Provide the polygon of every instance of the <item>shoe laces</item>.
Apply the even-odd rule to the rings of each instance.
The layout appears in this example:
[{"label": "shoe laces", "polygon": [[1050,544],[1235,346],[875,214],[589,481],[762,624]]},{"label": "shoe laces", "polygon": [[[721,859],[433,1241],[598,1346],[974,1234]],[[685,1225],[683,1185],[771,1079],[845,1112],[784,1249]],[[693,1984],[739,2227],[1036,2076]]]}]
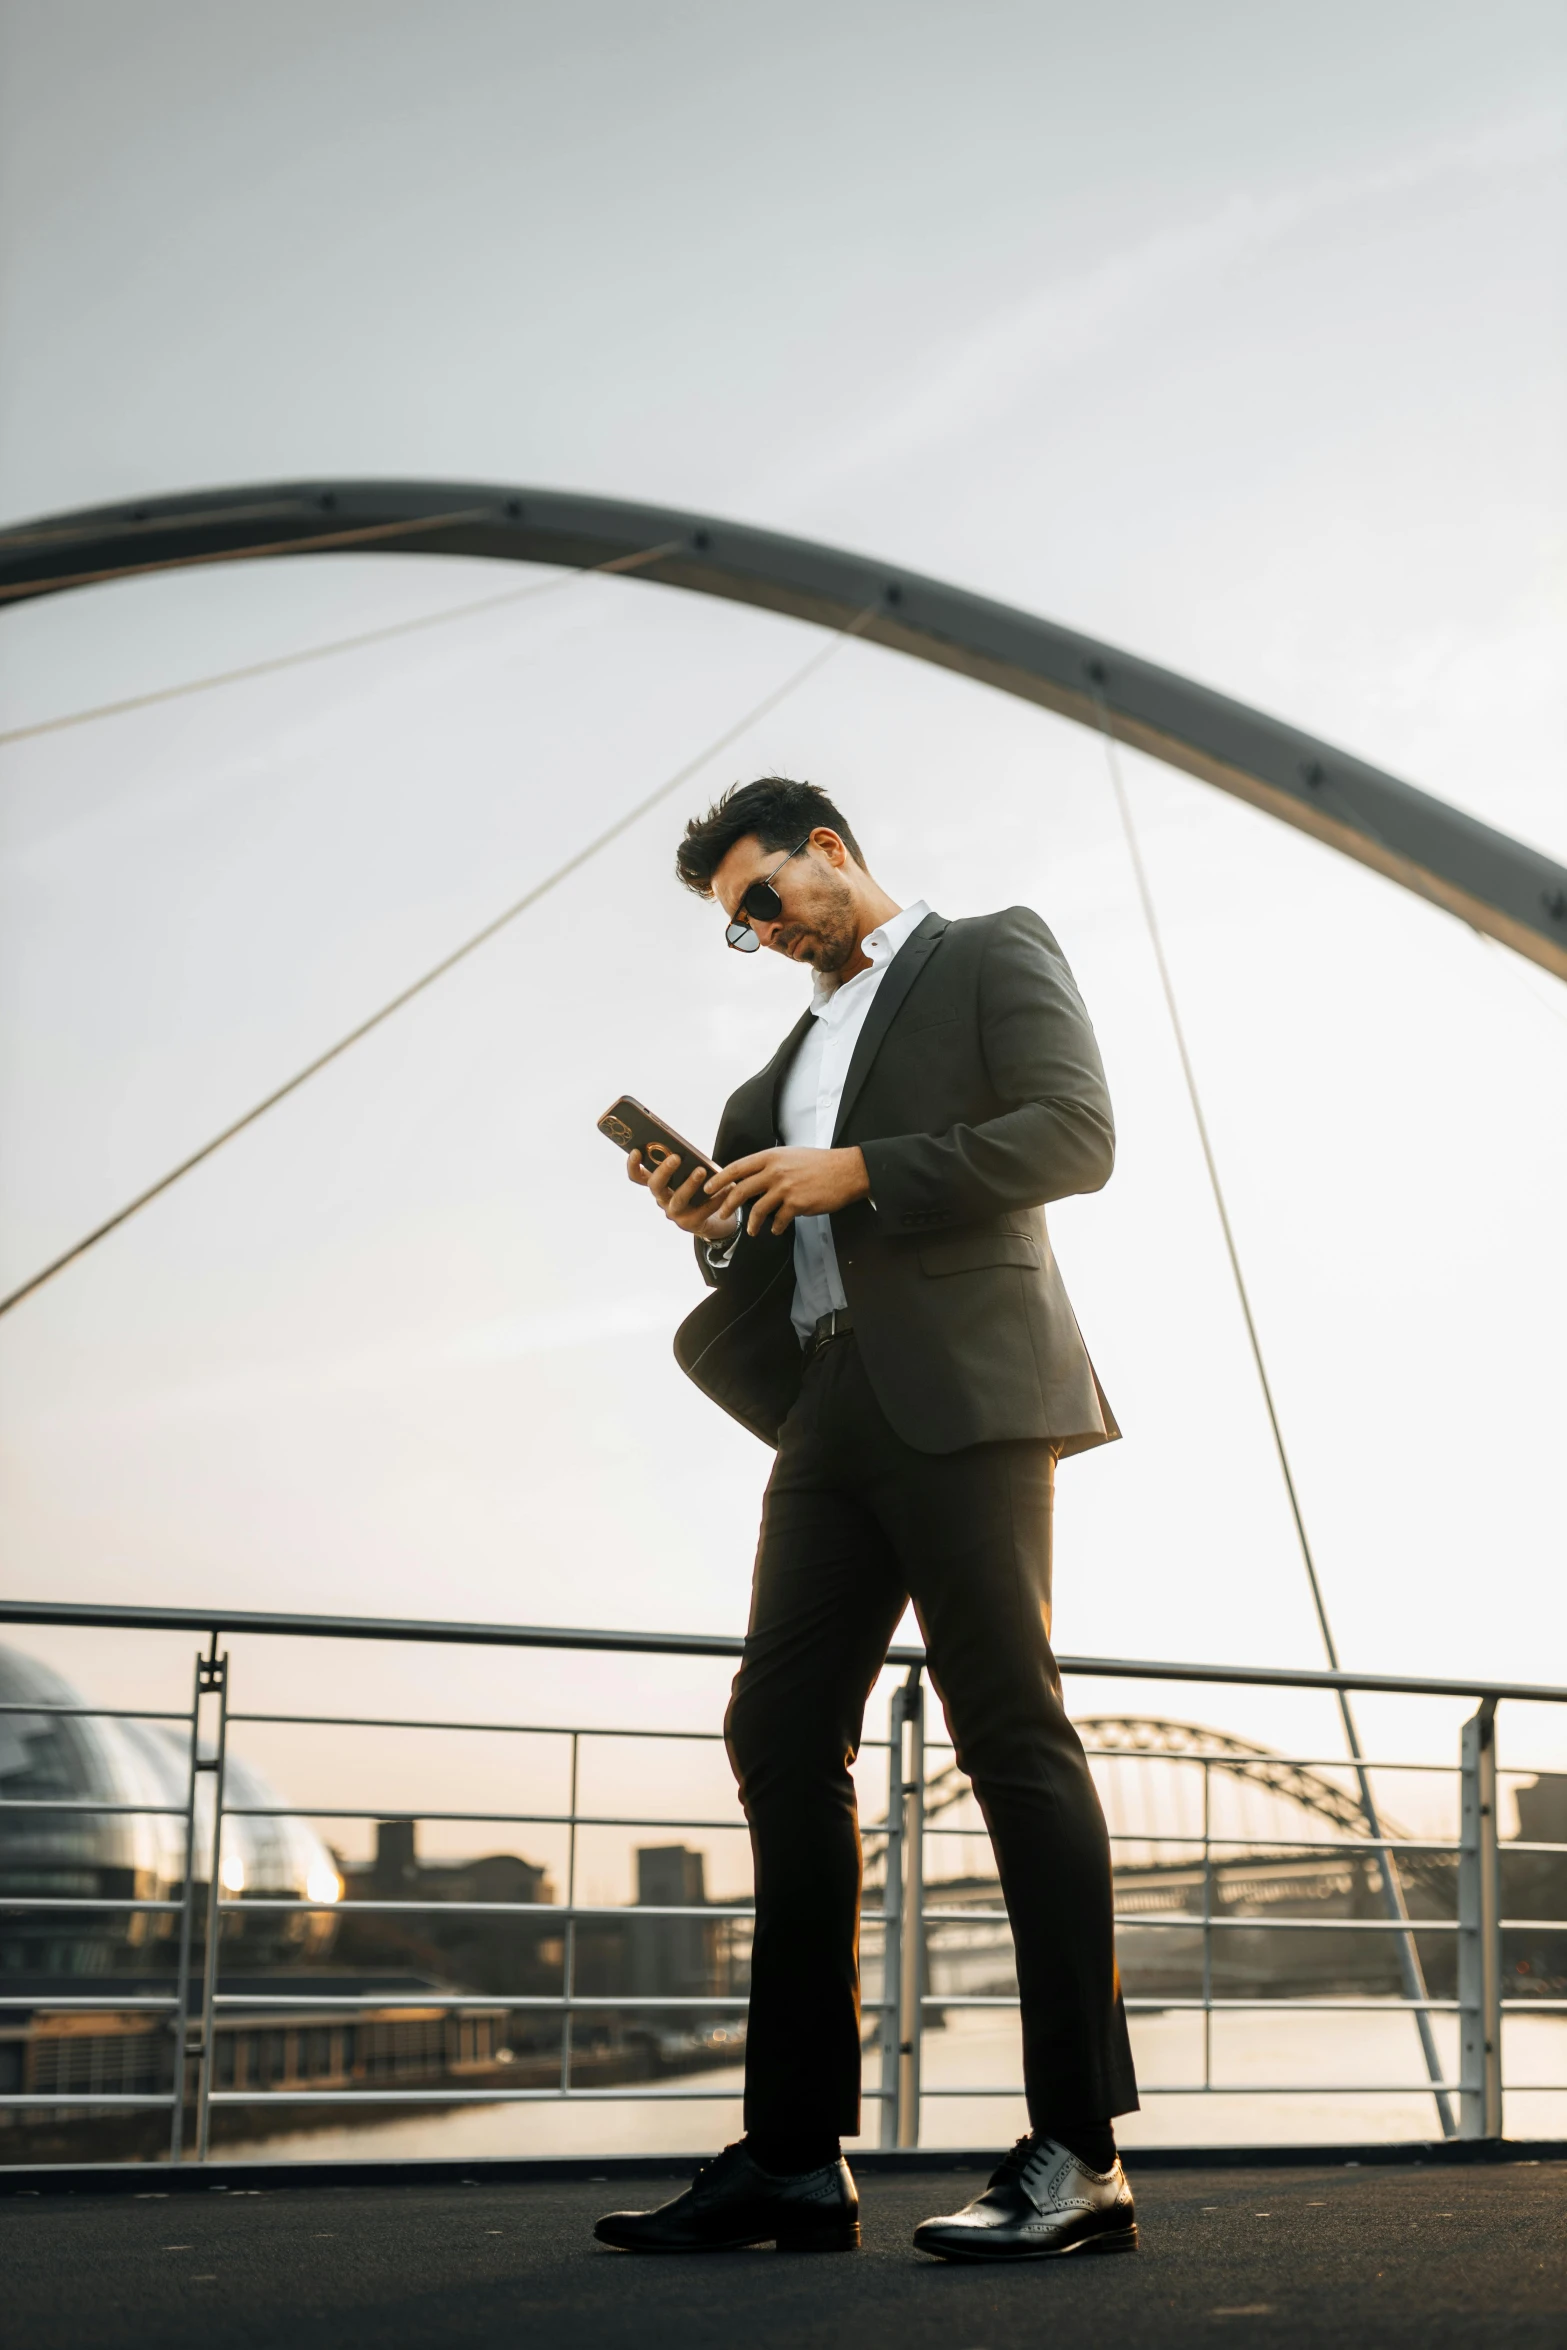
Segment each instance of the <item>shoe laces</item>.
[{"label": "shoe laces", "polygon": [[991,2179],[990,2185],[995,2186],[1008,2179],[1023,2177],[1029,2169],[1045,2152],[1048,2142],[1033,2131],[1020,2137],[1004,2157]]},{"label": "shoe laces", "polygon": [[693,2188],[710,2177],[716,2176],[721,2170],[731,2165],[733,2159],[744,2151],[742,2142],[735,2142],[722,2149],[718,2154],[699,2165],[692,2181]]}]

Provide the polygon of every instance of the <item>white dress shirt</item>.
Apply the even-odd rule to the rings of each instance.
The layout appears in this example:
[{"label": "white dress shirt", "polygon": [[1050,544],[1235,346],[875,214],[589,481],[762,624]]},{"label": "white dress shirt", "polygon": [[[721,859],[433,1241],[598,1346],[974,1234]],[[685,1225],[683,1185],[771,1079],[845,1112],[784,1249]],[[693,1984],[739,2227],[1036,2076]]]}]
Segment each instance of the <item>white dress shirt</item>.
[{"label": "white dress shirt", "polygon": [[[871,966],[835,988],[818,973],[814,975],[811,1028],[801,1042],[785,1078],[779,1101],[779,1138],[784,1147],[830,1148],[851,1059],[871,1004],[895,955],[930,912],[926,902],[920,900],[868,934],[862,944]],[[822,1316],[847,1306],[828,1215],[797,1217],[793,1224],[795,1283],[791,1319],[803,1345]]]}]

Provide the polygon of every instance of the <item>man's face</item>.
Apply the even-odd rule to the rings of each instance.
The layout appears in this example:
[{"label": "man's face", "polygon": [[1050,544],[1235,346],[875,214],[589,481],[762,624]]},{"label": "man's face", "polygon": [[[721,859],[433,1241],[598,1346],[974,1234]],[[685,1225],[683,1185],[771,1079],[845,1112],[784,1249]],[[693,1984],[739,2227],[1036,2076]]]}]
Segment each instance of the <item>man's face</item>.
[{"label": "man's face", "polygon": [[853,894],[844,873],[848,853],[834,833],[820,827],[799,853],[783,863],[784,850],[763,847],[753,835],[734,843],[713,875],[714,895],[732,921],[745,891],[754,882],[769,879],[783,906],[780,919],[769,921],[747,917],[762,946],[828,975],[841,970],[859,944]]}]

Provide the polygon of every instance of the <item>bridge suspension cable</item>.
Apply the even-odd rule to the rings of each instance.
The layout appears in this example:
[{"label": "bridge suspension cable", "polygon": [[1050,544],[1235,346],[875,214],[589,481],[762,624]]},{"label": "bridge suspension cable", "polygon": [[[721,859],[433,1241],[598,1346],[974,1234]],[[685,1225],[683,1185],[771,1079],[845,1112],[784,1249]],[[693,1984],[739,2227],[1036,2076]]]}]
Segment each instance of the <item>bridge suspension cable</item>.
[{"label": "bridge suspension cable", "polygon": [[0,732],[0,747],[62,731],[328,659],[349,652],[449,625],[476,615],[563,592],[596,577],[630,573],[671,553],[671,541],[629,555],[613,557],[578,571],[512,589],[232,669],[6,730]]},{"label": "bridge suspension cable", "polygon": [[[1254,1315],[1165,948],[1153,894],[1134,823],[1117,745],[1102,698],[1102,678],[1089,674],[1101,699],[1101,731],[1111,785],[1254,1365],[1264,1403],[1319,1631],[1331,1671],[1342,1669]],[[1336,1694],[1344,1734],[1355,1772],[1367,1834],[1379,1844],[1377,1857],[1387,1915],[1405,1929],[1394,1936],[1406,1999],[1424,2001],[1427,1995],[1423,1970],[1392,1854],[1381,1848],[1383,1832],[1349,1696],[1341,1689]],[[1445,2075],[1428,2011],[1421,2005],[1414,2014],[1429,2078],[1439,2084]],[[1457,2134],[1449,2095],[1438,2087],[1433,2092],[1444,2137]]]},{"label": "bridge suspension cable", "polygon": [[481,948],[613,843],[821,670],[848,640],[857,636],[875,615],[875,606],[867,607],[691,759],[524,894],[365,1019],[186,1158],[0,1300],[1,1318],[131,1219]]}]

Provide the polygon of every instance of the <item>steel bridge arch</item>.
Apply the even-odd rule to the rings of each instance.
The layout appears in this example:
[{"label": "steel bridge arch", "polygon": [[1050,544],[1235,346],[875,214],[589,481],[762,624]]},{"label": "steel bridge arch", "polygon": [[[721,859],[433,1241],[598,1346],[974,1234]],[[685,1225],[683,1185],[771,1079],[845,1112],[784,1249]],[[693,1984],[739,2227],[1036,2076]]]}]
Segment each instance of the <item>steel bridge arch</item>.
[{"label": "steel bridge arch", "polygon": [[1203,1725],[1148,1717],[1090,1717],[1073,1723],[1085,1745],[1118,1756],[1153,1756],[1206,1762],[1231,1777],[1263,1787],[1334,1827],[1346,1838],[1366,1838],[1370,1832],[1361,1799],[1314,1769],[1280,1757],[1276,1751]]},{"label": "steel bridge arch", "polygon": [[[1123,1756],[1204,1762],[1232,1779],[1259,1786],[1326,1824],[1346,1846],[1372,1847],[1364,1865],[1372,1869],[1376,1850],[1373,1831],[1360,1798],[1310,1766],[1294,1762],[1272,1749],[1201,1724],[1155,1717],[1074,1717],[1073,1725],[1090,1754],[1113,1759]],[[924,1815],[926,1827],[971,1795],[970,1783],[953,1762],[932,1775],[926,1783]],[[1407,1882],[1446,1887],[1450,1879],[1449,1855],[1415,1844],[1397,1857],[1398,1874]],[[1409,1832],[1381,1811],[1375,1834],[1401,1843]],[[1259,1849],[1287,1845],[1288,1839],[1257,1839]]]},{"label": "steel bridge arch", "polygon": [[[1256,1784],[1326,1822],[1345,1838],[1364,1840],[1370,1833],[1361,1800],[1314,1769],[1287,1760],[1269,1748],[1199,1724],[1148,1717],[1076,1717],[1073,1724],[1086,1748],[1111,1756],[1131,1756],[1203,1761],[1239,1780]],[[933,1775],[926,1784],[925,1821],[967,1799],[970,1783],[954,1762]]]},{"label": "steel bridge arch", "polygon": [[[1292,1761],[1270,1748],[1199,1723],[1161,1717],[1119,1716],[1073,1717],[1074,1728],[1093,1758],[1145,1757],[1203,1763],[1240,1782],[1255,1785],[1293,1805],[1327,1827],[1348,1852],[1358,1847],[1366,1869],[1374,1868],[1377,1845],[1360,1798],[1317,1769]],[[922,1815],[926,1832],[939,1834],[942,1816],[973,1798],[971,1783],[954,1760],[931,1772],[925,1782]],[[1398,1871],[1406,1883],[1449,1885],[1448,1856],[1416,1844],[1398,1856]],[[884,1866],[885,1831],[865,1830],[868,1876]],[[1377,1833],[1399,1843],[1408,1832],[1382,1813]],[[1258,1850],[1290,1849],[1289,1837],[1258,1837]]]},{"label": "steel bridge arch", "polygon": [[162,497],[53,515],[0,532],[0,602],[18,602],[109,580],[229,560],[353,551],[444,554],[589,568],[637,559],[631,575],[838,628],[972,678],[1117,738],[1293,826],[1442,908],[1562,978],[1567,978],[1567,869],[1528,845],[1298,729],[1109,645],[1034,615],[868,557],[710,517],[603,497],[483,484],[353,480],[265,484]]}]

